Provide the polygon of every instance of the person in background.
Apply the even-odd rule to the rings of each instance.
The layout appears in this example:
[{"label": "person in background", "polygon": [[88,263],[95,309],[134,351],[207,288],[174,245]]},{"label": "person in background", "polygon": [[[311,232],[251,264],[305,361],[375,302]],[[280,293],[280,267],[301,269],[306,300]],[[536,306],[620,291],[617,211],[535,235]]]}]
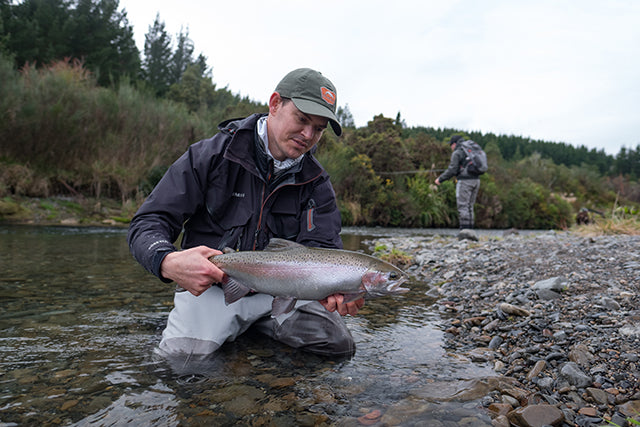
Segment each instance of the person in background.
[{"label": "person in background", "polygon": [[474,229],[474,206],[480,186],[480,181],[479,176],[469,173],[466,167],[465,161],[467,156],[462,147],[463,136],[457,135],[453,135],[450,140],[450,144],[452,152],[450,163],[446,171],[441,174],[434,182],[438,186],[443,182],[455,176],[457,177],[456,192],[456,198],[457,208],[459,215],[459,229]]},{"label": "person in background", "polygon": [[[274,236],[314,247],[342,248],[340,216],[333,187],[326,172],[313,155],[317,144],[329,124],[339,137],[342,129],[335,115],[337,96],[333,83],[319,72],[308,68],[290,71],[277,85],[268,102],[268,114],[258,113],[242,119],[227,120],[219,125],[219,132],[212,137],[195,143],[171,166],[132,219],[127,236],[130,250],[137,261],[164,282],[174,282],[188,292],[177,292],[158,350],[162,355],[185,357],[190,360],[212,354],[227,341],[231,341],[251,327],[289,346],[328,356],[352,356],[355,351],[354,341],[341,316],[356,314],[364,304],[363,298],[346,304],[339,293],[320,301],[299,301],[294,311],[271,318],[271,295],[257,293],[249,295],[232,304],[226,305],[220,284],[225,274],[207,259],[227,248],[244,251],[262,250]],[[179,251],[173,243],[182,231],[183,235]]]}]

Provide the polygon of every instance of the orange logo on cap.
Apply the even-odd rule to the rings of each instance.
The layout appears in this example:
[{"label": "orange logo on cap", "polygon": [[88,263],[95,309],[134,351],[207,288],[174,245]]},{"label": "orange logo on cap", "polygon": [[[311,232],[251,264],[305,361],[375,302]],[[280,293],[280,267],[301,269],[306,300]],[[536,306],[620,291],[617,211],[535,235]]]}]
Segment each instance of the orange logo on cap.
[{"label": "orange logo on cap", "polygon": [[336,101],[336,96],[334,92],[325,87],[321,87],[322,100],[323,99],[324,100],[331,105],[334,105]]}]

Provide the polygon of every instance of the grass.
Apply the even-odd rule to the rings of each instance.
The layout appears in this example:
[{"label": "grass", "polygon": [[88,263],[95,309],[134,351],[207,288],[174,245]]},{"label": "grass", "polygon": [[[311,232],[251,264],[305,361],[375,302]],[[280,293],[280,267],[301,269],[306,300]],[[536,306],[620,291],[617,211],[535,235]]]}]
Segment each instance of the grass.
[{"label": "grass", "polygon": [[5,197],[0,199],[0,223],[15,224],[32,224],[47,225],[64,223],[69,224],[102,226],[106,225],[127,226],[135,210],[135,206],[127,204],[123,205],[118,201],[107,199],[98,200],[91,198],[74,199],[55,197],[41,198],[17,197]]},{"label": "grass", "polygon": [[640,235],[640,217],[630,217],[628,218],[618,218],[598,219],[589,224],[584,225],[574,226],[571,231],[583,236],[588,236],[621,235]]},{"label": "grass", "polygon": [[411,265],[413,259],[412,256],[400,250],[393,248],[389,252],[386,245],[376,245],[374,252],[374,256],[377,256],[384,261],[388,262],[401,268]]},{"label": "grass", "polygon": [[[640,421],[638,421],[632,418],[628,417],[627,419],[626,417],[626,422],[632,425],[636,425],[640,426]],[[617,424],[607,420],[604,420],[609,424],[618,427],[622,427]]]}]

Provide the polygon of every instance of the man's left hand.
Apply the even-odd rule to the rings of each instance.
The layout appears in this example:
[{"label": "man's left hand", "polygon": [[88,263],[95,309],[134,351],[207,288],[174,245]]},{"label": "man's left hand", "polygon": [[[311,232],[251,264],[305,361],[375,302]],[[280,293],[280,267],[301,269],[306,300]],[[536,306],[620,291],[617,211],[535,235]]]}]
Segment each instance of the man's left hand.
[{"label": "man's left hand", "polygon": [[333,294],[322,300],[320,302],[328,311],[332,312],[336,311],[343,316],[348,314],[354,316],[364,304],[364,298],[361,298],[352,302],[344,303],[344,295],[340,294]]}]

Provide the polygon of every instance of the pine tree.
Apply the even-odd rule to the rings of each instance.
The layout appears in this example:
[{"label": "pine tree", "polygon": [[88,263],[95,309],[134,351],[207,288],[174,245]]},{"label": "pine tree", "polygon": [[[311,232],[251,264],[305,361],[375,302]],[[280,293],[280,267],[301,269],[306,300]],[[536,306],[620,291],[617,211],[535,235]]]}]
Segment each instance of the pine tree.
[{"label": "pine tree", "polygon": [[158,96],[163,96],[168,90],[171,84],[171,39],[166,31],[164,22],[160,20],[159,14],[157,14],[153,24],[145,36],[143,71],[144,78],[153,89]]},{"label": "pine tree", "polygon": [[176,47],[171,58],[170,71],[170,84],[174,84],[179,82],[187,68],[194,63],[193,57],[194,47],[192,40],[189,38],[188,29],[183,31],[182,27],[179,33],[178,32]]}]

